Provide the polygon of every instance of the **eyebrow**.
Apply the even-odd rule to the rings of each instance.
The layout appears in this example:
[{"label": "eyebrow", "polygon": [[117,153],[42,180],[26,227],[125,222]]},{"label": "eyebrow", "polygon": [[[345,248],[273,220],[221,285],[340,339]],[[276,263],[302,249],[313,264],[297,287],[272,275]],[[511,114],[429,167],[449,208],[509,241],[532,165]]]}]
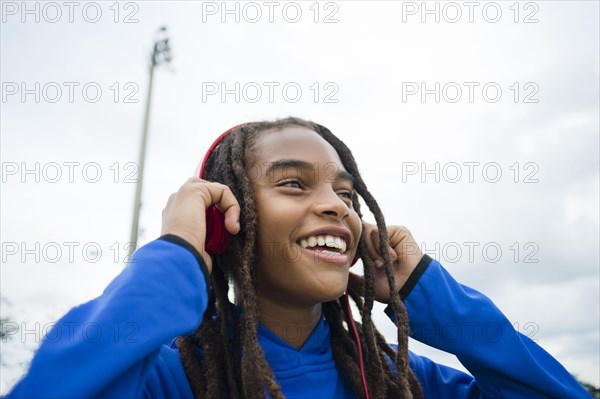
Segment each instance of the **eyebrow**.
[{"label": "eyebrow", "polygon": [[[268,176],[272,173],[278,170],[290,168],[302,169],[307,170],[314,170],[314,164],[309,162],[300,160],[292,159],[282,159],[269,163],[269,167],[267,168],[266,175]],[[339,170],[335,175],[335,180],[344,180],[349,182],[355,185],[355,179],[353,175],[348,172],[344,170]]]}]

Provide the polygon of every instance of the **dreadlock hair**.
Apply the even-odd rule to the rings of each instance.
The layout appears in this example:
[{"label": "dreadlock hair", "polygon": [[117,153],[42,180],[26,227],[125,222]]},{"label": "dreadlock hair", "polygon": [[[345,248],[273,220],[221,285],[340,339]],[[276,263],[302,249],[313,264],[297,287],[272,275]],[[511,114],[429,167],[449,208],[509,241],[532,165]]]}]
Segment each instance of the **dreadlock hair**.
[{"label": "dreadlock hair", "polygon": [[[211,276],[213,290],[201,324],[194,334],[177,340],[181,361],[195,398],[218,398],[226,395],[231,398],[264,398],[266,393],[273,399],[285,398],[259,344],[257,334],[258,318],[256,282],[256,255],[258,251],[257,231],[258,225],[255,198],[249,177],[246,172],[246,160],[259,134],[288,127],[304,127],[319,134],[337,151],[344,167],[355,179],[355,193],[352,199],[354,209],[362,219],[358,195],[362,197],[376,220],[379,232],[380,252],[383,256],[391,297],[391,306],[396,317],[398,345],[397,351],[390,347],[374,325],[371,315],[374,299],[374,263],[369,257],[364,236],[360,236],[358,252],[364,266],[365,285],[364,302],[356,292],[348,292],[360,311],[362,322],[356,324],[363,353],[369,394],[373,398],[422,398],[423,394],[419,383],[409,366],[408,349],[408,323],[407,312],[395,289],[392,264],[387,249],[388,236],[383,215],[376,201],[367,188],[360,174],[353,156],[347,146],[325,127],[297,118],[290,117],[269,122],[258,122],[242,125],[227,135],[212,153],[207,162],[203,178],[229,186],[241,206],[240,233],[230,237],[230,248],[225,254],[213,256],[213,270]],[[358,398],[365,398],[358,360],[357,349],[352,336],[344,322],[349,316],[343,302],[339,299],[322,304],[322,310],[331,330],[331,345],[335,361]],[[228,297],[230,280],[237,283],[236,300],[241,301],[243,310],[239,313]],[[393,359],[392,365],[387,358]]]}]

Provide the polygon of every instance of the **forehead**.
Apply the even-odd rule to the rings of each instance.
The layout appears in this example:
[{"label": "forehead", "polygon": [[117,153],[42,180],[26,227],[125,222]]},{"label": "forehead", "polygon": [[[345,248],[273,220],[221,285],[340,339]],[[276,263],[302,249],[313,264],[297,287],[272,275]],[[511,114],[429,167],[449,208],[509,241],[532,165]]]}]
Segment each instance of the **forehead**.
[{"label": "forehead", "polygon": [[253,147],[254,162],[261,164],[273,162],[282,159],[295,159],[313,163],[318,162],[322,163],[333,162],[339,165],[342,170],[344,169],[340,158],[335,149],[324,139],[317,133],[307,128],[294,126],[281,129],[267,131],[260,134],[256,140]]}]

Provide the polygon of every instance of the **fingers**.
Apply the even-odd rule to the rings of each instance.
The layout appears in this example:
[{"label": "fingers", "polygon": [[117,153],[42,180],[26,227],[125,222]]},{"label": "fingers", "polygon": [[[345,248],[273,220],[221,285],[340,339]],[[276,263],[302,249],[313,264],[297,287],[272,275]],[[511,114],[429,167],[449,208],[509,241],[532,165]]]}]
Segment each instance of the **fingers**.
[{"label": "fingers", "polygon": [[367,232],[365,239],[367,249],[368,257],[375,262],[375,267],[379,268],[379,267],[383,266],[383,259],[379,252],[379,237],[378,232],[376,228],[370,228]]},{"label": "fingers", "polygon": [[193,177],[187,180],[186,184],[191,184],[198,187],[204,198],[206,208],[214,204],[225,216],[225,227],[230,234],[237,234],[240,229],[240,205],[229,187],[223,184],[222,184]]},{"label": "fingers", "polygon": [[393,247],[389,241],[389,237],[390,237],[392,233],[393,227],[387,226],[388,238],[388,251],[390,255],[391,260],[394,262],[398,260],[398,255],[396,251]]},{"label": "fingers", "polygon": [[423,254],[420,248],[409,229],[404,226],[391,226],[390,239],[390,243],[395,249],[399,256],[399,263],[403,264],[407,262],[412,263],[416,259],[420,260]]},{"label": "fingers", "polygon": [[207,186],[211,195],[211,205],[214,204],[225,214],[225,227],[230,234],[236,234],[240,231],[240,226],[239,222],[240,218],[240,207],[238,202],[229,187],[218,183],[208,183]]},{"label": "fingers", "polygon": [[[374,262],[376,269],[383,268],[384,264],[384,260],[381,254],[380,248],[380,244],[379,233],[376,225],[365,223],[364,224],[363,234],[365,234],[365,239],[368,255]],[[398,256],[393,248],[388,243],[386,246],[390,258],[393,263],[397,260]]]},{"label": "fingers", "polygon": [[[409,231],[403,226],[387,226],[387,238],[383,250],[380,246],[380,242],[379,231],[376,225],[363,223],[363,237],[366,248],[366,252],[365,256],[374,262],[374,278],[375,300],[384,303],[389,303],[391,299],[391,292],[397,292],[405,283],[418,263],[421,257],[418,253],[416,255],[412,255],[418,247]],[[387,277],[387,272],[384,267],[385,262],[381,254],[381,250],[388,251],[393,268],[394,287],[390,287],[390,283]],[[365,280],[363,276],[354,275],[350,273],[348,286],[353,289],[357,289],[360,292],[364,293]],[[410,246],[412,252],[409,253],[413,256],[407,256],[406,248]],[[408,257],[408,261],[404,259]]]}]

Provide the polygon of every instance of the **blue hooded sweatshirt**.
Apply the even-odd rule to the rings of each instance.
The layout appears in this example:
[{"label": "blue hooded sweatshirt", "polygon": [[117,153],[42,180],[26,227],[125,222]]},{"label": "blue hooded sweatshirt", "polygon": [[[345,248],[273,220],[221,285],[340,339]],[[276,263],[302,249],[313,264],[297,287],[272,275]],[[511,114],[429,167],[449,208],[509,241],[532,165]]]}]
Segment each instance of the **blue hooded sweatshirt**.
[{"label": "blue hooded sweatshirt", "polygon": [[[208,302],[207,269],[198,252],[188,243],[177,236],[166,235],[140,248],[122,273],[113,280],[101,296],[69,311],[46,336],[32,361],[27,373],[6,398],[151,398],[194,399],[173,339],[193,333],[201,321]],[[400,292],[409,315],[412,337],[426,344],[454,354],[473,376],[410,353],[410,366],[421,384],[426,398],[591,398],[589,394],[558,362],[534,342],[514,329],[512,325],[487,297],[472,289],[457,283],[438,262],[425,255]],[[286,398],[355,398],[354,394],[333,360],[328,322],[322,317],[302,349],[297,349],[276,336],[262,325],[258,325],[258,339]]]}]

